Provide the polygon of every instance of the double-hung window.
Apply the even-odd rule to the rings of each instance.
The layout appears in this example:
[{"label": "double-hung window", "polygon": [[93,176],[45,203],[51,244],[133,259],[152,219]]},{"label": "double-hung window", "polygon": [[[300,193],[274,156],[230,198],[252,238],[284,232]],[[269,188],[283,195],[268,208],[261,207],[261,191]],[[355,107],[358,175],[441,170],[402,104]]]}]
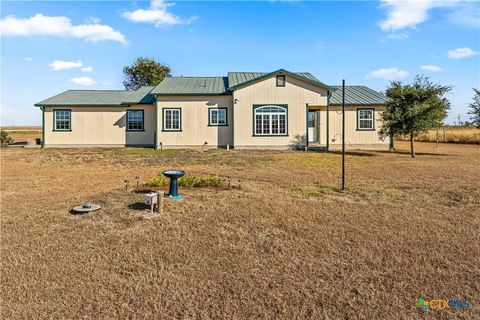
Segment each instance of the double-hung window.
[{"label": "double-hung window", "polygon": [[266,105],[262,106],[254,106],[254,135],[264,136],[287,135],[287,125],[288,121],[287,116],[287,107],[282,105]]},{"label": "double-hung window", "polygon": [[360,130],[375,130],[374,127],[374,110],[373,108],[370,108],[366,109],[357,109],[357,129]]},{"label": "double-hung window", "polygon": [[144,129],[144,110],[127,110],[127,131],[143,131]]},{"label": "double-hung window", "polygon": [[56,109],[55,111],[54,109],[54,131],[71,131],[71,110],[60,109]]},{"label": "double-hung window", "polygon": [[209,111],[209,126],[227,126],[227,108],[210,108]]},{"label": "double-hung window", "polygon": [[163,110],[163,130],[166,131],[181,131],[181,109],[175,108],[177,109],[171,108],[166,108],[164,109]]}]

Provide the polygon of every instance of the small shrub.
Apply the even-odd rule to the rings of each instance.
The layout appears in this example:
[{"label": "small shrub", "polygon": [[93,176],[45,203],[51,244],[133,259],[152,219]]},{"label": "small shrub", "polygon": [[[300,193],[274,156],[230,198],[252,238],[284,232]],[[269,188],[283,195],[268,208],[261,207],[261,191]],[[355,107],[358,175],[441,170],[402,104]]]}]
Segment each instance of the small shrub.
[{"label": "small shrub", "polygon": [[204,177],[187,174],[183,177],[179,179],[179,185],[181,186],[192,187],[219,187],[223,185],[224,184],[224,180],[219,177],[215,176],[212,176]]},{"label": "small shrub", "polygon": [[3,130],[0,130],[0,143],[1,147],[6,147],[8,144],[13,142],[13,140],[9,135],[9,133]]},{"label": "small shrub", "polygon": [[162,187],[168,185],[169,182],[167,178],[162,176],[155,176],[147,181],[146,184],[147,186],[152,187]]},{"label": "small shrub", "polygon": [[[215,176],[211,176],[205,177],[188,174],[178,179],[179,186],[196,188],[209,187],[219,187],[223,186],[225,182],[222,178]],[[169,185],[169,179],[163,176],[156,176],[147,181],[146,185],[150,187],[161,187]]]}]

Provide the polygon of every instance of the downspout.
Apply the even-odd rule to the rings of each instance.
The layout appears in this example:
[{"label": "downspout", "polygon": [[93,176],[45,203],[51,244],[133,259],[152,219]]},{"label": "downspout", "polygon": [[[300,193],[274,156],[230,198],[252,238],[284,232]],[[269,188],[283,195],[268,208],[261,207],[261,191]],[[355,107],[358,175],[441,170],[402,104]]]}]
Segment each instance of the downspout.
[{"label": "downspout", "polygon": [[327,98],[326,121],[326,150],[329,151],[329,123],[330,105],[330,98],[331,94],[329,90],[327,93]]},{"label": "downspout", "polygon": [[42,137],[41,148],[44,148],[45,146],[45,108],[46,107],[42,106],[40,108],[42,111]]}]

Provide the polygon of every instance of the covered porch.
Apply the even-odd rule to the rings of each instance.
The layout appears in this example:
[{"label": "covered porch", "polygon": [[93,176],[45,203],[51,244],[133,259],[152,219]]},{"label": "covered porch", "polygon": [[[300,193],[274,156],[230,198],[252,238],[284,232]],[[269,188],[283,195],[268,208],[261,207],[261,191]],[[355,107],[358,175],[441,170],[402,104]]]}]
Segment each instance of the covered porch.
[{"label": "covered porch", "polygon": [[306,128],[306,146],[308,150],[324,151],[328,151],[328,145],[329,147],[328,139],[329,141],[328,126],[329,116],[327,110],[329,106],[315,105],[307,105]]}]

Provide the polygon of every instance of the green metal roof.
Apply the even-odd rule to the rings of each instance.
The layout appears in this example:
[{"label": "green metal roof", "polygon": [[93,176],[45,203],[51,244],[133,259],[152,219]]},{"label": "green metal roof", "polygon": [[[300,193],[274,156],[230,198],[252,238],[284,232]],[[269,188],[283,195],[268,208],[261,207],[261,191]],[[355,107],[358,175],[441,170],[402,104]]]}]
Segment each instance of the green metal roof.
[{"label": "green metal roof", "polygon": [[213,95],[228,94],[228,81],[227,77],[169,77],[164,79],[161,83],[152,90],[152,94],[163,95]]},{"label": "green metal roof", "polygon": [[[386,97],[381,93],[369,88],[365,86],[345,86],[345,105],[382,105],[386,103]],[[332,93],[330,100],[330,105],[342,105],[342,85],[338,86],[331,86],[337,89]]]},{"label": "green metal roof", "polygon": [[334,89],[320,81],[310,73],[306,72],[293,73],[284,69],[279,69],[271,73],[257,72],[229,72],[228,74],[229,90],[234,90],[240,87],[242,87],[254,82],[257,81],[268,78],[277,74],[286,74],[307,82],[333,91]]},{"label": "green metal roof", "polygon": [[92,106],[99,105],[114,105],[137,104],[151,104],[156,100],[150,93],[154,87],[150,86],[144,86],[135,91],[119,90],[68,90],[45,100],[35,104],[35,106],[61,106],[84,105],[88,105]]}]

